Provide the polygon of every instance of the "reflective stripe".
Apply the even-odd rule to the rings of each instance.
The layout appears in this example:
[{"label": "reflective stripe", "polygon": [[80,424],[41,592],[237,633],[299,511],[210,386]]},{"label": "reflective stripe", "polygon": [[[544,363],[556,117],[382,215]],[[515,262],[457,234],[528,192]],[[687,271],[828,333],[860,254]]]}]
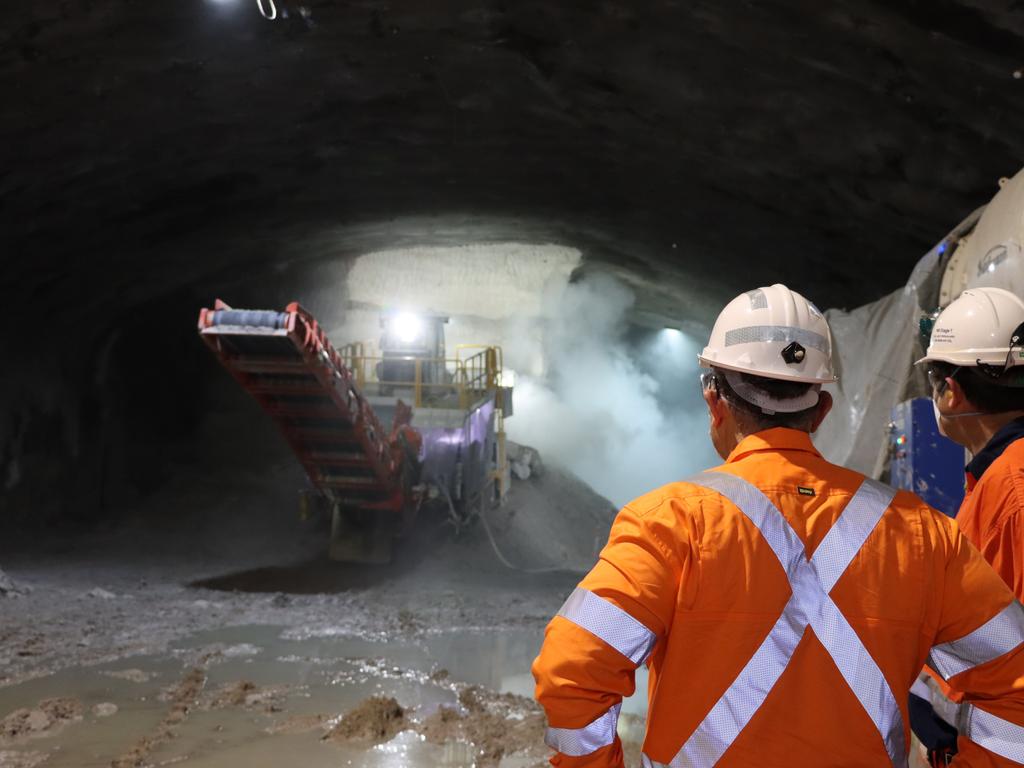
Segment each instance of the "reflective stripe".
[{"label": "reflective stripe", "polygon": [[910,693],[919,697],[930,703],[932,699],[932,692],[925,680],[920,677],[918,677],[911,686]]},{"label": "reflective stripe", "polygon": [[980,746],[1018,764],[1024,764],[1024,728],[969,704],[963,707],[963,721],[961,733]]},{"label": "reflective stripe", "polygon": [[816,550],[811,563],[825,593],[830,593],[878,523],[894,497],[895,490],[871,479],[865,479]]},{"label": "reflective stripe", "polygon": [[[881,518],[896,491],[866,478],[809,563],[801,540],[778,509],[757,488],[741,478],[722,472],[707,472],[687,481],[716,491],[731,501],[758,529],[775,554],[788,577],[793,592],[778,620],[757,651],[669,764],[669,768],[693,768],[716,765],[765,700],[785,670],[806,628],[810,627],[835,662],[851,690],[876,725],[892,764],[905,767],[907,760],[902,714],[887,681],[851,626],[827,594],[843,574]],[[660,765],[645,758],[645,765]]]},{"label": "reflective stripe", "polygon": [[929,665],[947,679],[979,665],[986,663],[1014,650],[1024,641],[1024,609],[1016,599],[982,626],[962,638],[935,646],[931,650]]},{"label": "reflective stripe", "polygon": [[653,632],[622,609],[586,589],[576,588],[569,597],[558,614],[596,636],[618,651],[637,666],[646,661],[657,639]]},{"label": "reflective stripe", "polygon": [[614,706],[585,727],[577,729],[555,728],[548,727],[545,734],[545,743],[560,753],[572,757],[578,757],[588,755],[614,742],[621,703]]},{"label": "reflective stripe", "polygon": [[897,700],[877,663],[867,651],[856,632],[836,605],[827,595],[848,567],[878,524],[895,495],[895,490],[871,479],[866,479],[841,514],[812,557],[811,565],[817,576],[822,591],[821,611],[810,614],[813,631],[832,658],[848,685],[862,705],[881,735],[892,760],[897,765],[906,760],[906,753],[902,715]]},{"label": "reflective stripe", "polygon": [[746,294],[750,301],[751,308],[752,310],[763,309],[767,309],[768,305],[767,298],[764,292],[759,289],[758,289],[747,292]]},{"label": "reflective stripe", "polygon": [[[670,764],[674,767],[715,765],[761,705],[784,670],[803,633],[808,619],[794,593],[773,628],[744,668],[683,746]],[[732,501],[760,531],[788,574],[802,573],[801,561],[806,565],[802,543],[782,516],[772,512],[772,505],[760,491],[742,479],[726,473],[709,472],[687,481],[716,491]]]},{"label": "reflective stripe", "polygon": [[828,340],[822,335],[802,328],[790,326],[769,326],[749,326],[727,331],[725,337],[725,347],[743,343],[780,342],[787,343],[795,341],[806,347],[814,348],[826,354],[828,353]]}]

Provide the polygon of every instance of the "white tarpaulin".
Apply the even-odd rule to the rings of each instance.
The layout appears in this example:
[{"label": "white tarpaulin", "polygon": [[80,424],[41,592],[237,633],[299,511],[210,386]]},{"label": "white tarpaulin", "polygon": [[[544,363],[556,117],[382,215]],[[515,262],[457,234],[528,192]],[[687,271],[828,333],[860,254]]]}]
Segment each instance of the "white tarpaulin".
[{"label": "white tarpaulin", "polygon": [[924,311],[931,311],[938,304],[939,288],[948,250],[979,220],[981,209],[970,216],[919,261],[905,287],[877,301],[849,311],[832,309],[826,312],[833,337],[833,353],[839,381],[827,387],[835,401],[833,410],[815,437],[815,444],[829,460],[878,478],[885,470],[888,454],[888,427],[893,406],[909,398],[927,395],[923,374],[915,370],[913,363],[922,349],[918,340],[920,319]]}]

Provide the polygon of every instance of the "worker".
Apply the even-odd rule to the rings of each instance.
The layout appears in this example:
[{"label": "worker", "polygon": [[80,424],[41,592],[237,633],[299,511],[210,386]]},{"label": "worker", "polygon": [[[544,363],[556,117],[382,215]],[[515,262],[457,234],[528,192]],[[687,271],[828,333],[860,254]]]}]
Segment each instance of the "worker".
[{"label": "worker", "polygon": [[968,715],[957,766],[1024,765],[1024,607],[951,521],[916,498],[824,460],[810,438],[827,416],[833,401],[821,385],[834,381],[829,325],[812,303],[780,284],[737,296],[720,314],[700,358],[712,441],[725,464],[627,503],[616,519],[599,560],[548,625],[541,651],[533,666],[537,697],[548,717],[547,743],[556,751],[551,764],[565,768],[617,768],[625,764],[616,726],[622,698],[633,694],[635,669],[649,665],[647,729],[642,749],[645,768],[696,766],[906,766],[908,762],[907,692],[929,654],[938,659],[965,695]]},{"label": "worker", "polygon": [[[1019,600],[1024,599],[1024,395],[1024,300],[1000,288],[980,288],[966,291],[940,314],[934,325],[925,357],[917,362],[926,365],[939,432],[968,450],[973,457],[966,467],[966,494],[956,518],[959,528],[992,565]],[[912,686],[910,705],[911,726],[927,750],[929,763],[942,766],[956,753],[959,692],[952,686],[934,692],[922,678]]]}]

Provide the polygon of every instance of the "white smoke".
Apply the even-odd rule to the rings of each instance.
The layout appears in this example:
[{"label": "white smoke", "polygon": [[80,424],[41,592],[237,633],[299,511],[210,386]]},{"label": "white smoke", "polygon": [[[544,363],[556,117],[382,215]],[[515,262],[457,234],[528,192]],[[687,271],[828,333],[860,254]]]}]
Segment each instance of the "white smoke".
[{"label": "white smoke", "polygon": [[[655,334],[641,349],[626,343],[627,314],[635,298],[626,287],[606,276],[595,276],[578,283],[553,285],[545,292],[541,319],[522,323],[505,334],[506,366],[519,371],[514,394],[515,415],[506,423],[510,439],[537,448],[545,460],[561,464],[619,506],[648,491],[720,463],[710,443],[706,411],[698,389],[697,342],[672,329]],[[535,369],[536,350],[531,348],[538,338],[543,349],[544,377],[522,375],[522,371]],[[510,343],[510,339],[523,339],[523,344]]]}]

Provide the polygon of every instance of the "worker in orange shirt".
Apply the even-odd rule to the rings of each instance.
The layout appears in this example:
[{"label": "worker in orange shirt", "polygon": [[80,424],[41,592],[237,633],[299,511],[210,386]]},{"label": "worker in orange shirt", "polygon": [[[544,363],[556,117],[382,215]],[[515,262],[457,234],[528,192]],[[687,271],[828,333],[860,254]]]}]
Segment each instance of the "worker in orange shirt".
[{"label": "worker in orange shirt", "polygon": [[[1024,598],[1024,341],[1024,300],[1000,288],[979,288],[966,291],[940,314],[934,325],[925,358],[917,362],[926,365],[939,431],[969,451],[973,457],[966,467],[966,496],[955,519],[960,529],[992,565],[1019,600]],[[930,690],[923,679],[913,685],[910,703],[911,725],[928,752],[932,765],[944,765],[956,752],[960,694],[955,686],[943,687],[953,705]]]},{"label": "worker in orange shirt", "polygon": [[907,692],[928,655],[941,659],[970,706],[957,766],[1024,765],[1024,610],[1003,582],[948,518],[908,494],[823,460],[809,438],[830,412],[831,398],[820,386],[833,380],[830,333],[823,315],[803,297],[779,284],[740,295],[723,310],[701,355],[704,398],[709,409],[711,439],[725,463],[715,469],[663,487],[626,505],[617,517],[600,559],[549,625],[534,669],[538,699],[548,714],[547,743],[554,748],[553,766],[617,768],[625,763],[615,725],[622,698],[633,693],[635,669],[649,665],[648,718],[643,750],[644,767],[725,766],[906,766],[908,761]]}]

